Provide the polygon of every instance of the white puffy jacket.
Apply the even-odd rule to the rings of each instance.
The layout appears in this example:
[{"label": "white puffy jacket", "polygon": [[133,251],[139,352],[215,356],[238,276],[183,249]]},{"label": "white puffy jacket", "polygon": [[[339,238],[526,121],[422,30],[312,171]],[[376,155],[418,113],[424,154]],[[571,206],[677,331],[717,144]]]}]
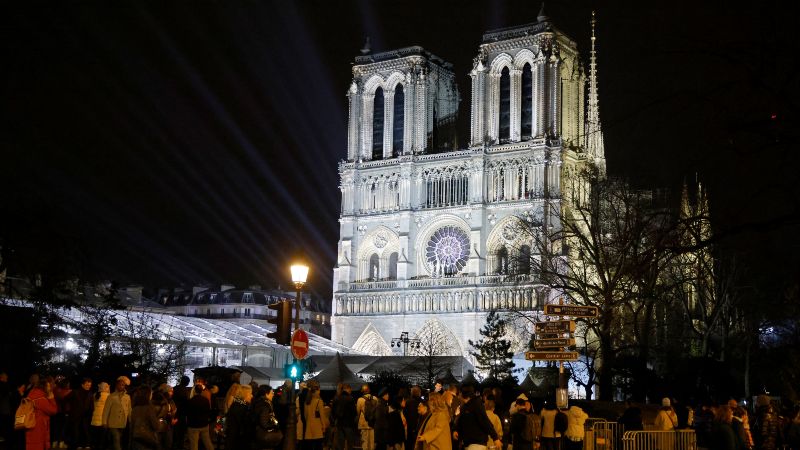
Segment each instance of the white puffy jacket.
[{"label": "white puffy jacket", "polygon": [[573,405],[566,412],[568,419],[568,427],[565,434],[567,438],[573,441],[582,441],[585,435],[584,426],[586,419],[587,421],[588,415],[580,407]]}]

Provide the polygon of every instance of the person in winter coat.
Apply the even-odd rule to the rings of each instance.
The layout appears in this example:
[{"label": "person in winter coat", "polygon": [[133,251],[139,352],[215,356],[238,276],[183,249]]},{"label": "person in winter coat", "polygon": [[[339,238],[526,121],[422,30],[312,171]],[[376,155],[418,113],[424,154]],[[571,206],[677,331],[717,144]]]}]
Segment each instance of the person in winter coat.
[{"label": "person in winter coat", "polygon": [[[269,385],[263,385],[259,387],[257,394],[254,397],[251,408],[251,420],[254,426],[255,431],[253,448],[260,450],[270,450],[273,448],[280,448],[280,442],[277,446],[270,447],[266,445],[258,440],[259,434],[275,428],[277,420],[274,410],[273,403],[275,392]],[[280,424],[277,424],[280,430]]]},{"label": "person in winter coat", "polygon": [[743,443],[737,438],[736,434],[731,426],[732,416],[732,411],[728,405],[721,405],[717,407],[712,425],[709,444],[709,450],[741,450]]},{"label": "person in winter coat", "polygon": [[417,427],[419,423],[418,406],[421,400],[422,391],[420,386],[416,385],[411,387],[410,392],[410,396],[406,401],[406,405],[403,412],[408,424],[406,444],[405,447],[406,450],[414,450],[414,446],[418,432]]},{"label": "person in winter coat", "polygon": [[386,443],[388,449],[399,450],[404,450],[408,427],[406,418],[403,413],[406,401],[402,394],[397,394],[392,400],[389,409],[387,420],[388,425],[387,432],[387,439]]},{"label": "person in winter coat", "polygon": [[748,415],[746,409],[740,406],[732,407],[732,415],[731,426],[738,439],[742,446],[741,450],[752,450],[753,446],[752,437],[750,433]]},{"label": "person in winter coat", "polygon": [[427,405],[429,412],[420,423],[416,441],[422,443],[422,450],[452,450],[452,438],[450,430],[450,421],[449,410],[443,398],[442,394],[435,392],[430,395]]},{"label": "person in winter coat", "polygon": [[625,401],[625,409],[617,422],[623,427],[623,431],[642,431],[644,428],[641,409],[633,404],[629,401]]},{"label": "person in winter coat", "polygon": [[654,431],[671,431],[678,427],[678,419],[676,414],[671,405],[671,400],[666,397],[662,399],[662,406],[657,415],[654,422]]},{"label": "person in winter coat", "polygon": [[210,438],[209,425],[211,422],[211,409],[210,392],[208,392],[203,384],[198,384],[194,386],[193,395],[186,404],[186,413],[187,433],[190,450],[198,450],[201,440],[205,450],[215,450]]},{"label": "person in winter coat", "polygon": [[386,444],[388,437],[388,404],[390,396],[388,388],[384,387],[378,393],[377,405],[375,409],[374,434],[375,450],[383,450],[387,448]]},{"label": "person in winter coat", "polygon": [[132,409],[130,396],[127,394],[126,389],[130,384],[130,379],[125,376],[119,376],[116,381],[116,391],[108,396],[105,403],[103,413],[103,426],[108,429],[113,450],[122,450],[122,436],[129,423],[130,415]]},{"label": "person in winter coat", "polygon": [[558,411],[553,403],[549,402],[544,407],[541,414],[542,418],[542,426],[541,441],[543,450],[557,450],[559,447],[560,433],[555,432],[555,421]]},{"label": "person in winter coat", "polygon": [[58,408],[53,391],[53,381],[51,377],[39,380],[39,384],[31,389],[26,397],[32,401],[34,405],[36,423],[34,428],[29,429],[25,431],[26,450],[46,450],[50,448],[50,418],[58,412]]},{"label": "person in winter coat", "polygon": [[509,431],[511,438],[511,443],[514,450],[533,450],[535,439],[539,437],[534,432],[531,440],[526,437],[526,430],[528,426],[529,415],[531,414],[531,403],[527,400],[519,398],[514,402],[516,403],[515,412],[511,416],[511,421]]},{"label": "person in winter coat", "polygon": [[253,425],[250,410],[250,405],[253,398],[252,387],[249,385],[239,385],[227,410],[225,422],[225,449],[246,449],[250,447],[252,439]]},{"label": "person in winter coat", "polygon": [[[501,420],[499,416],[495,412],[496,407],[495,396],[491,394],[487,396],[485,401],[484,401],[486,413],[488,418],[498,436],[499,440],[502,441],[503,437],[503,428]],[[488,446],[492,446],[490,440],[486,442]]]},{"label": "person in winter coat", "polygon": [[160,447],[165,450],[171,449],[173,442],[173,428],[177,421],[177,407],[172,399],[173,388],[166,383],[162,383],[154,394],[151,401],[156,411],[156,415],[159,421],[158,432]]},{"label": "person in winter coat", "polygon": [[72,391],[66,398],[67,409],[70,413],[67,417],[67,425],[69,433],[69,441],[73,449],[74,448],[82,449],[90,446],[90,427],[94,404],[91,391],[92,381],[90,378],[83,378],[80,387]]},{"label": "person in winter coat", "polygon": [[456,430],[453,434],[453,438],[461,442],[464,448],[474,445],[485,446],[489,438],[493,441],[496,448],[501,448],[501,443],[497,434],[489,420],[484,407],[481,397],[474,395],[474,387],[470,385],[462,386],[461,392],[462,400],[456,420]]},{"label": "person in winter coat", "polygon": [[375,450],[375,437],[374,430],[367,422],[364,416],[364,412],[367,406],[367,402],[377,402],[377,398],[372,395],[368,384],[363,384],[361,390],[361,397],[359,397],[356,403],[356,411],[358,419],[358,428],[360,432],[362,450]]},{"label": "person in winter coat", "polygon": [[157,433],[159,424],[155,408],[151,403],[152,389],[147,386],[140,386],[134,393],[132,401],[132,408],[130,416],[131,430],[131,450],[154,450],[159,448]]},{"label": "person in winter coat", "polygon": [[336,432],[335,436],[334,449],[339,450],[345,449],[349,450],[356,445],[357,437],[357,415],[356,402],[352,396],[352,387],[348,384],[343,384],[342,391],[336,398],[331,409],[332,417],[335,422]]},{"label": "person in winter coat", "polygon": [[579,407],[573,404],[566,412],[568,420],[568,427],[565,436],[566,450],[581,450],[583,447],[583,442],[585,434],[584,426],[585,422],[588,418],[588,415]]},{"label": "person in winter coat", "polygon": [[103,426],[103,417],[104,407],[107,399],[110,394],[110,387],[108,383],[102,382],[98,384],[98,391],[93,396],[93,410],[90,424],[91,444],[91,448],[102,449],[106,448],[106,430]]},{"label": "person in winter coat", "polygon": [[755,446],[758,450],[775,450],[778,446],[780,434],[780,422],[778,414],[771,404],[771,400],[769,396],[762,394],[757,397],[756,402],[755,421],[752,429]]},{"label": "person in winter coat", "polygon": [[321,398],[320,393],[320,385],[315,379],[308,382],[308,390],[302,403],[300,397],[296,402],[296,407],[299,411],[298,415],[300,419],[297,426],[297,437],[298,441],[302,441],[302,448],[305,450],[322,450],[322,445],[325,432],[329,425],[328,418],[324,410],[324,403]]}]

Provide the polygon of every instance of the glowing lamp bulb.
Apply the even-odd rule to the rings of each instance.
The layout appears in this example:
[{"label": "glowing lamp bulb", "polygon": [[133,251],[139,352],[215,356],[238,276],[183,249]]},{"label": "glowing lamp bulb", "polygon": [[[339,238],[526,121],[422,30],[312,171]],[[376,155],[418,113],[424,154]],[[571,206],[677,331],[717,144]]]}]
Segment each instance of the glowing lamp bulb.
[{"label": "glowing lamp bulb", "polygon": [[291,269],[292,282],[296,284],[303,284],[306,282],[309,270],[308,266],[301,264],[296,264],[291,266],[290,271]]}]

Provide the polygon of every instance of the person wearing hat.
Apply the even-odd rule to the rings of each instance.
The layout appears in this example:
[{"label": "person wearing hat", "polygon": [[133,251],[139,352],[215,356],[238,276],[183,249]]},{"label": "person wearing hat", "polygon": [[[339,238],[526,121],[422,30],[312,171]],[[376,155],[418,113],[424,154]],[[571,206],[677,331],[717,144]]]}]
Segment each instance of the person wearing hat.
[{"label": "person wearing hat", "polygon": [[112,450],[121,450],[121,446],[122,434],[128,425],[132,408],[130,396],[127,394],[126,389],[131,383],[130,379],[125,376],[121,376],[116,379],[115,392],[109,395],[105,403],[103,411],[103,426],[109,430],[109,434],[111,439]]},{"label": "person wearing hat", "polygon": [[662,399],[662,406],[657,415],[654,422],[654,431],[671,431],[677,428],[678,422],[677,416],[671,405],[671,400],[666,397]]},{"label": "person wearing hat", "polygon": [[536,428],[531,426],[536,424],[541,425],[541,420],[535,420],[529,425],[529,415],[532,414],[531,409],[531,404],[523,393],[522,394],[515,400],[516,410],[511,416],[511,422],[509,430],[511,437],[511,443],[514,450],[533,450],[535,439],[538,439],[541,431],[541,427]]},{"label": "person wearing hat", "polygon": [[519,406],[516,400],[522,400],[527,402],[529,400],[525,393],[522,393],[518,395],[518,396],[509,408],[509,416],[511,416],[517,412]]}]

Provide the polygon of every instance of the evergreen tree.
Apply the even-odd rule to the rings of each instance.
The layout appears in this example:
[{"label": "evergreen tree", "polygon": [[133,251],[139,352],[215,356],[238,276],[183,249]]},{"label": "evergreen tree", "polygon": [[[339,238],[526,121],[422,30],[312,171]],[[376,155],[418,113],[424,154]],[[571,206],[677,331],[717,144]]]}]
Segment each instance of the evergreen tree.
[{"label": "evergreen tree", "polygon": [[515,364],[512,360],[514,354],[511,350],[511,342],[505,336],[506,320],[492,310],[487,317],[485,326],[480,330],[481,339],[476,342],[469,340],[469,344],[477,351],[469,353],[476,358],[477,363],[476,368],[481,371],[487,374],[489,378],[493,378],[499,380],[503,380],[512,376]]}]

